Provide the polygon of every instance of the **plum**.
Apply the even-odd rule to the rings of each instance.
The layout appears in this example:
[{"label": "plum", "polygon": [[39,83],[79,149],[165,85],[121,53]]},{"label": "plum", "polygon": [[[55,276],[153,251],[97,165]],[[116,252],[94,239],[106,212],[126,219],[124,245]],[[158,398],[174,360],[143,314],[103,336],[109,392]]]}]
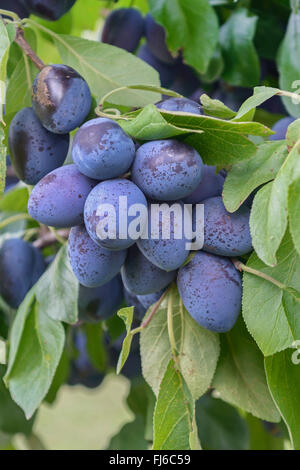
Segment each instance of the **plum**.
[{"label": "plum", "polygon": [[139,11],[133,8],[121,8],[111,12],[106,19],[105,22],[101,38],[102,42],[127,50],[129,52],[135,51],[144,33],[144,20]]},{"label": "plum", "polygon": [[283,118],[276,122],[272,129],[275,133],[269,137],[269,140],[284,140],[286,137],[287,130],[290,124],[292,124],[295,120],[295,118],[294,118],[290,116]]},{"label": "plum", "polygon": [[217,255],[234,257],[243,255],[252,251],[252,243],[249,225],[250,209],[245,205],[241,206],[236,212],[232,213],[227,212],[224,205],[221,197],[213,197],[203,201],[204,207],[204,243],[203,250]]},{"label": "plum", "polygon": [[88,195],[97,183],[97,182],[88,178],[80,173],[75,165],[71,164],[59,168],[51,172],[47,175],[36,185],[31,193],[28,204],[28,212],[35,220],[46,225],[59,228],[66,227],[70,227],[82,224],[83,220],[84,205]]},{"label": "plum", "polygon": [[198,251],[190,262],[179,270],[177,281],[179,292],[184,305],[189,313],[199,325],[209,330],[219,333],[229,331],[234,325],[241,309],[242,289],[242,283],[240,274],[235,268],[230,259],[199,251]]},{"label": "plum", "polygon": [[92,239],[89,236],[84,226],[73,227],[70,232],[68,244],[68,252],[70,261],[74,274],[82,285],[86,287],[95,287],[102,286],[112,280],[119,272],[126,258],[126,250],[113,252],[105,249],[94,243]]},{"label": "plum", "polygon": [[216,167],[212,166],[204,165],[201,180],[198,186],[195,191],[182,200],[187,204],[196,204],[201,202],[205,199],[213,197],[222,195],[223,187],[225,179],[222,173],[216,173]]},{"label": "plum", "polygon": [[203,164],[202,159],[195,149],[185,143],[172,139],[168,140],[159,140],[148,142],[140,146],[136,154],[132,169],[132,179],[137,186],[151,199],[162,201],[171,201],[181,199],[192,193],[197,187],[201,180]]},{"label": "plum", "polygon": [[9,129],[9,144],[11,153],[11,157],[15,171],[18,177],[27,184],[34,185],[38,183],[43,177],[63,164],[67,156],[69,145],[69,134],[61,135],[53,134],[44,128],[35,114],[32,108],[27,107],[22,109],[16,114],[11,122]]},{"label": "plum", "polygon": [[145,34],[148,47],[154,56],[158,58],[162,62],[172,64],[175,60],[169,51],[166,42],[166,36],[165,29],[161,25],[156,22],[150,14],[147,14],[145,18]]},{"label": "plum", "polygon": [[175,70],[173,65],[162,62],[154,56],[145,43],[139,49],[137,54],[140,59],[147,63],[157,71],[160,77],[161,84],[163,87],[167,87],[171,84],[174,79],[174,74]]},{"label": "plum", "polygon": [[91,323],[98,322],[111,316],[116,313],[123,299],[123,287],[120,275],[117,275],[109,282],[99,287],[90,288],[80,285],[79,292],[78,306],[79,310],[79,319],[85,322]]},{"label": "plum", "polygon": [[123,283],[126,289],[132,293],[138,295],[145,295],[155,293],[169,285],[176,277],[176,271],[172,271],[166,272],[151,263],[141,252],[135,244],[128,250],[128,254],[125,263],[122,268],[121,272]]},{"label": "plum", "polygon": [[[178,269],[186,260],[189,254],[189,249],[186,245],[191,240],[186,238],[184,230],[184,221],[191,227],[192,219],[190,213],[184,214],[182,201],[178,201],[174,205],[171,203],[159,206],[155,204],[149,204],[148,209],[148,231],[147,238],[142,236],[137,242],[139,249],[150,262],[161,269],[167,271],[172,271]],[[151,234],[155,229],[155,218],[158,222],[157,233],[155,239]]]},{"label": "plum", "polygon": [[194,101],[186,98],[168,98],[156,104],[156,108],[168,111],[182,112],[195,114],[202,115],[201,106]]},{"label": "plum", "polygon": [[140,301],[136,295],[130,292],[123,286],[124,297],[125,303],[126,303],[128,307],[134,307],[134,316],[139,319],[142,320],[147,310]]},{"label": "plum", "polygon": [[116,122],[110,119],[102,118],[97,118],[89,121],[82,125],[75,135],[72,148],[72,154],[73,160],[80,172],[91,178],[100,180],[104,180],[120,176],[129,170],[135,155],[135,146],[133,141]]},{"label": "plum", "polygon": [[147,310],[161,298],[166,289],[161,289],[161,290],[155,293],[150,294],[146,295],[138,295],[137,298],[144,308]]},{"label": "plum", "polygon": [[71,9],[74,4],[76,0],[21,0],[26,8],[35,15],[50,21],[56,21]]},{"label": "plum", "polygon": [[[124,179],[115,179],[101,182],[90,193],[85,203],[84,214],[85,225],[90,236],[96,243],[108,249],[115,250],[120,250],[125,249],[132,245],[137,241],[134,235],[138,238],[144,227],[147,221],[147,202],[143,193],[135,184],[128,180]],[[131,225],[136,220],[137,224],[137,233],[131,235],[130,231]],[[135,209],[135,204],[139,215],[135,216],[129,213]]]},{"label": "plum", "polygon": [[60,64],[56,64],[43,67],[34,80],[32,94],[32,103],[34,112],[40,120],[43,126],[49,131],[58,134],[64,134],[68,133],[81,125],[90,111],[92,99],[88,85],[82,76],[77,73],[74,69],[68,66]]},{"label": "plum", "polygon": [[3,244],[0,251],[0,294],[9,305],[13,308],[18,308],[21,303],[30,289],[38,280],[43,273],[46,267],[43,257],[39,250],[34,247],[30,244],[19,238],[12,238],[6,240]]}]

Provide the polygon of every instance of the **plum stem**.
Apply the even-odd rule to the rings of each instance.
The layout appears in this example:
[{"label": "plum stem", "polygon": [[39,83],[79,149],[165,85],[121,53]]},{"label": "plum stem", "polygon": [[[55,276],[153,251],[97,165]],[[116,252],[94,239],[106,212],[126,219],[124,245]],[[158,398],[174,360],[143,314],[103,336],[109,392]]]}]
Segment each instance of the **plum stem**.
[{"label": "plum stem", "polygon": [[149,315],[143,323],[137,328],[131,331],[132,336],[133,335],[140,332],[141,331],[148,326],[154,316],[158,310],[161,304],[169,292],[170,290],[170,288],[164,292],[158,301],[154,304],[152,309]]},{"label": "plum stem", "polygon": [[[58,241],[61,243],[65,243],[65,242],[69,235],[69,230],[67,229],[62,229],[64,230],[59,230],[54,233],[53,231],[49,231],[44,234],[32,243],[34,244],[32,245],[39,249],[49,246],[56,243]],[[58,239],[59,236],[59,241]]]},{"label": "plum stem", "polygon": [[15,41],[29,58],[38,69],[41,70],[45,67],[45,65],[42,60],[38,57],[34,51],[26,40],[24,36],[24,32],[20,27],[18,28],[17,29],[16,34]]},{"label": "plum stem", "polygon": [[11,18],[16,21],[20,21],[20,20],[19,16],[15,13],[14,12],[3,9],[0,9],[0,15],[3,15],[8,17]]},{"label": "plum stem", "polygon": [[22,214],[18,214],[7,218],[0,222],[0,230],[4,228],[8,225],[21,220],[33,220],[31,216],[29,214],[23,213]]}]

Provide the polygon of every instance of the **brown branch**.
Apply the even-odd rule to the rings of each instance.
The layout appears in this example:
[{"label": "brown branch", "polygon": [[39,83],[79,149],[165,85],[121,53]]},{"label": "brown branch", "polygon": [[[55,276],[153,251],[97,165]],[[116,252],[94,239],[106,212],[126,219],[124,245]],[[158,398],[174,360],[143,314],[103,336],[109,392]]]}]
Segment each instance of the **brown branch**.
[{"label": "brown branch", "polygon": [[24,36],[24,31],[20,28],[18,28],[16,32],[15,42],[21,47],[24,52],[30,59],[39,70],[41,70],[46,66],[43,62],[36,54],[26,40]]},{"label": "brown branch", "polygon": [[[47,232],[41,235],[38,239],[33,242],[33,246],[39,249],[49,246],[58,242],[58,241],[53,232],[47,231]],[[62,230],[58,230],[57,232],[59,236],[63,238],[68,239],[69,234],[69,230],[68,229],[64,229]]]}]

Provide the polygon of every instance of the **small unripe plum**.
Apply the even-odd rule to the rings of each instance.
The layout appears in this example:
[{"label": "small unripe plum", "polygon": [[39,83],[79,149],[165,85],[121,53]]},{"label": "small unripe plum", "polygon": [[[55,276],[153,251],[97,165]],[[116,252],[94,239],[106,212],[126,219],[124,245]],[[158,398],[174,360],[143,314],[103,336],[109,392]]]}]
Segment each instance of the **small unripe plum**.
[{"label": "small unripe plum", "polygon": [[137,54],[139,58],[148,64],[152,67],[159,73],[161,84],[163,87],[167,87],[171,84],[174,79],[174,65],[162,62],[154,56],[145,43],[139,49]]},{"label": "small unripe plum", "polygon": [[95,244],[88,234],[84,226],[73,227],[70,232],[68,244],[68,252],[70,261],[74,274],[82,285],[86,287],[95,287],[102,286],[112,280],[119,272],[126,258],[126,251],[110,251]]},{"label": "small unripe plum", "polygon": [[160,140],[148,142],[142,145],[137,151],[132,170],[132,178],[135,184],[151,199],[162,201],[171,201],[181,199],[192,193],[197,187],[201,180],[203,164],[200,156],[195,149],[185,143],[172,139],[168,140]]},{"label": "small unripe plum", "polygon": [[11,157],[17,176],[28,185],[36,185],[43,177],[63,164],[67,156],[69,145],[69,134],[61,135],[53,134],[44,128],[32,109],[28,107],[22,109],[16,114],[11,122],[9,129],[9,144],[11,153]]},{"label": "small unripe plum", "polygon": [[59,134],[64,134],[68,133],[81,125],[89,113],[91,106],[91,94],[88,85],[82,76],[77,73],[74,69],[65,65],[57,64],[44,67],[38,74],[35,79],[33,85],[32,103],[34,111],[44,127],[51,132]]},{"label": "small unripe plum", "polygon": [[166,287],[173,281],[176,276],[176,271],[165,272],[151,263],[140,251],[136,245],[134,245],[128,250],[128,254],[124,265],[121,270],[122,279],[125,287],[128,290],[133,294],[140,295],[152,294]]},{"label": "small unripe plum", "polygon": [[23,240],[18,238],[12,238],[5,241],[2,246],[0,252],[0,294],[9,305],[13,308],[18,308],[21,303],[30,289],[38,280],[43,273],[46,267],[43,257],[39,250]]},{"label": "small unripe plum", "polygon": [[198,324],[207,329],[218,333],[229,331],[234,325],[241,309],[242,289],[242,285],[240,273],[236,269],[230,259],[199,251],[198,251],[190,262],[179,270],[177,281],[180,296],[186,309]]},{"label": "small unripe plum", "polygon": [[[84,210],[84,219],[87,230],[90,236],[95,242],[104,247],[111,250],[121,250],[127,248],[135,243],[136,239],[132,237],[129,230],[131,222],[138,218],[136,237],[142,232],[147,221],[147,202],[143,193],[135,184],[128,180],[124,179],[114,179],[105,181],[100,183],[92,190],[87,199]],[[139,205],[137,216],[128,214],[135,204]],[[104,206],[108,203],[115,213],[111,213]],[[123,232],[120,232],[120,225],[122,226]]]},{"label": "small unripe plum", "polygon": [[236,212],[232,213],[227,212],[224,205],[221,197],[214,197],[203,201],[204,207],[204,243],[203,250],[212,253],[223,256],[240,256],[250,252],[252,249],[252,243],[249,224],[250,210],[246,205],[241,206]]},{"label": "small unripe plum", "polygon": [[222,195],[223,187],[225,179],[222,173],[216,173],[216,167],[212,166],[204,165],[201,180],[198,186],[192,194],[183,199],[183,202],[187,204],[196,204],[201,202],[206,199]]},{"label": "small unripe plum", "polygon": [[102,118],[97,118],[89,121],[82,125],[76,134],[73,141],[72,154],[73,160],[80,172],[91,178],[102,180],[118,177],[127,172],[132,164],[135,154],[135,146],[133,141],[116,122],[110,119]]},{"label": "small unripe plum", "polygon": [[31,193],[28,204],[28,212],[35,220],[46,225],[59,228],[66,227],[70,227],[82,224],[83,220],[84,205],[87,197],[90,192],[97,183],[96,181],[88,178],[79,172],[76,166],[73,164],[61,167],[48,174],[36,185]]},{"label": "small unripe plum", "polygon": [[29,11],[35,15],[50,21],[56,21],[71,9],[74,4],[76,0],[22,0],[24,5]]},{"label": "small unripe plum", "polygon": [[139,11],[133,8],[121,8],[111,12],[106,19],[102,33],[102,42],[127,50],[129,52],[133,52],[138,46],[144,32],[144,20]]},{"label": "small unripe plum", "polygon": [[200,115],[202,114],[201,110],[201,106],[194,101],[186,98],[168,98],[156,104],[156,107],[163,110],[170,111],[189,113]]},{"label": "small unripe plum", "polygon": [[80,285],[78,302],[79,314],[79,319],[85,322],[91,323],[98,322],[115,314],[120,306],[123,299],[123,287],[120,275],[118,275],[107,283],[99,287],[90,288]]},{"label": "small unripe plum", "polygon": [[282,140],[286,139],[286,136],[287,130],[290,124],[295,121],[295,118],[289,116],[281,119],[275,123],[272,129],[275,133],[269,137],[269,140],[275,141],[276,140]]},{"label": "small unripe plum", "polygon": [[147,14],[145,18],[145,34],[147,42],[147,46],[155,57],[156,57],[161,61],[167,63],[174,63],[175,59],[174,58],[169,51],[166,42],[166,34],[165,29],[161,25],[156,22],[150,14]]}]

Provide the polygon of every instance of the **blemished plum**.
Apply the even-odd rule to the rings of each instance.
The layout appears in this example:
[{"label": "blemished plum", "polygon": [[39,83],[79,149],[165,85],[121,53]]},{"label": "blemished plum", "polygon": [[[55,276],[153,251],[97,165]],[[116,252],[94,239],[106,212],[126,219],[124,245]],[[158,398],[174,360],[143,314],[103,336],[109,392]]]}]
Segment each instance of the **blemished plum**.
[{"label": "blemished plum", "polygon": [[225,179],[222,173],[216,173],[216,167],[212,166],[204,165],[201,180],[198,186],[192,194],[183,199],[183,202],[187,204],[195,204],[199,203],[208,198],[214,197],[222,195],[223,187]]},{"label": "blemished plum", "polygon": [[241,309],[242,289],[242,283],[240,274],[235,268],[230,259],[199,251],[198,251],[190,262],[179,270],[177,281],[179,292],[184,305],[189,313],[199,325],[209,330],[219,333],[229,331],[234,325]]},{"label": "blemished plum", "polygon": [[77,73],[74,69],[68,66],[60,64],[45,66],[38,74],[35,79],[33,85],[32,100],[33,110],[45,128],[51,132],[58,134],[64,134],[68,133],[81,125],[87,116],[90,110],[92,101],[90,90],[87,83],[82,76]]},{"label": "blemished plum", "polygon": [[[122,250],[127,248],[135,243],[136,239],[131,236],[129,229],[132,222],[136,219],[137,230],[136,237],[142,232],[147,221],[147,202],[143,193],[135,184],[128,180],[124,179],[115,179],[101,182],[90,193],[85,203],[84,214],[85,225],[90,236],[95,242],[104,247],[111,250]],[[135,208],[133,206],[139,204],[138,214],[135,216],[128,213]],[[109,204],[110,208],[114,208],[114,213],[105,208],[105,204]]]},{"label": "blemished plum", "polygon": [[21,303],[30,289],[38,280],[43,273],[46,267],[43,257],[39,250],[34,247],[30,244],[19,238],[12,238],[5,241],[2,246],[0,252],[0,294],[9,305],[13,308],[17,308]]},{"label": "blemished plum", "polygon": [[0,0],[0,9],[11,11],[17,14],[21,19],[25,18],[29,16],[29,12],[23,3],[22,0]]},{"label": "blemished plum", "polygon": [[106,19],[105,22],[101,38],[102,42],[127,50],[129,52],[135,51],[144,33],[144,20],[139,11],[133,8],[121,8],[111,12]]},{"label": "blemished plum", "polygon": [[285,117],[276,122],[272,129],[275,133],[269,137],[269,140],[275,141],[276,140],[284,140],[286,137],[287,130],[290,124],[292,124],[295,120],[295,118],[291,117]]},{"label": "blemished plum", "polygon": [[201,110],[201,106],[194,101],[186,98],[168,98],[156,104],[156,107],[163,110],[170,111],[190,113],[200,115],[202,114]]},{"label": "blemished plum", "polygon": [[35,15],[50,21],[55,21],[62,17],[66,13],[71,9],[74,4],[76,0],[22,0],[23,4],[29,11]]},{"label": "blemished plum", "polygon": [[120,275],[116,275],[111,281],[99,287],[90,288],[80,285],[79,290],[78,306],[79,310],[79,319],[85,322],[92,323],[98,322],[115,314],[120,306],[123,299],[123,287]]},{"label": "blemished plum", "polygon": [[[163,270],[168,271],[172,271],[178,269],[186,260],[189,254],[189,250],[186,245],[191,240],[186,238],[184,231],[184,223],[189,224],[190,228],[192,223],[192,218],[189,212],[183,213],[183,205],[180,200],[175,203],[164,203],[162,209],[167,208],[167,211],[160,209],[157,204],[149,204],[148,209],[148,238],[142,237],[137,241],[138,248],[151,263]],[[158,229],[155,239],[151,234]],[[159,225],[156,229],[155,225],[157,220]],[[153,228],[152,226],[152,220],[154,223]]]},{"label": "blemished plum", "polygon": [[128,307],[134,307],[134,317],[138,319],[142,320],[147,310],[142,304],[139,300],[137,296],[128,291],[125,287],[123,287],[124,297],[125,302]]},{"label": "blemished plum", "polygon": [[102,118],[97,118],[84,123],[77,132],[73,140],[72,153],[73,160],[80,172],[91,178],[102,180],[118,177],[128,171],[132,164],[135,154],[135,146],[133,141],[116,122],[110,119]]},{"label": "blemished plum", "polygon": [[166,34],[165,30],[161,25],[156,22],[150,14],[147,14],[145,18],[145,34],[148,47],[154,56],[158,58],[162,62],[171,64],[175,62],[175,60],[168,49],[166,42]]},{"label": "blemished plum", "polygon": [[35,220],[46,225],[59,228],[66,227],[70,227],[82,224],[83,220],[84,205],[88,195],[97,182],[88,178],[84,175],[80,173],[75,165],[71,164],[58,168],[47,175],[36,185],[31,193],[28,204],[28,212]]},{"label": "blemished plum", "polygon": [[34,185],[38,183],[43,177],[63,164],[67,156],[69,145],[69,134],[61,135],[53,134],[44,128],[35,114],[32,108],[27,107],[20,110],[14,117],[9,128],[9,144],[11,153],[11,157],[15,171],[18,177],[27,184]]},{"label": "blemished plum", "polygon": [[250,252],[252,249],[252,243],[249,224],[250,210],[246,205],[241,206],[236,212],[232,213],[227,212],[221,197],[215,197],[203,200],[204,208],[204,243],[203,250],[221,256],[240,256]]},{"label": "blemished plum", "polygon": [[172,82],[174,78],[174,65],[162,62],[154,56],[145,43],[139,49],[137,54],[139,58],[148,64],[155,69],[158,73],[160,77],[161,85],[164,87],[168,87]]},{"label": "blemished plum", "polygon": [[123,283],[126,289],[132,293],[138,295],[143,295],[155,293],[169,285],[176,277],[176,271],[165,272],[151,263],[141,252],[135,244],[128,250],[128,254],[125,263],[122,268],[121,272]]},{"label": "blemished plum", "polygon": [[102,286],[112,280],[119,272],[126,258],[126,250],[120,251],[113,251],[107,250],[94,243],[92,239],[89,236],[84,226],[73,227],[70,232],[68,244],[68,252],[70,261],[74,274],[82,285],[86,287],[95,287]]},{"label": "blemished plum", "polygon": [[136,156],[132,168],[132,178],[135,184],[151,199],[162,201],[172,201],[184,198],[193,192],[201,181],[203,164],[202,159],[195,149],[185,143],[172,139],[168,140],[158,140],[145,143],[137,150]]},{"label": "blemished plum", "polygon": [[147,310],[160,299],[165,291],[165,289],[161,289],[161,290],[155,293],[150,294],[146,295],[138,295],[137,298],[144,308]]}]

